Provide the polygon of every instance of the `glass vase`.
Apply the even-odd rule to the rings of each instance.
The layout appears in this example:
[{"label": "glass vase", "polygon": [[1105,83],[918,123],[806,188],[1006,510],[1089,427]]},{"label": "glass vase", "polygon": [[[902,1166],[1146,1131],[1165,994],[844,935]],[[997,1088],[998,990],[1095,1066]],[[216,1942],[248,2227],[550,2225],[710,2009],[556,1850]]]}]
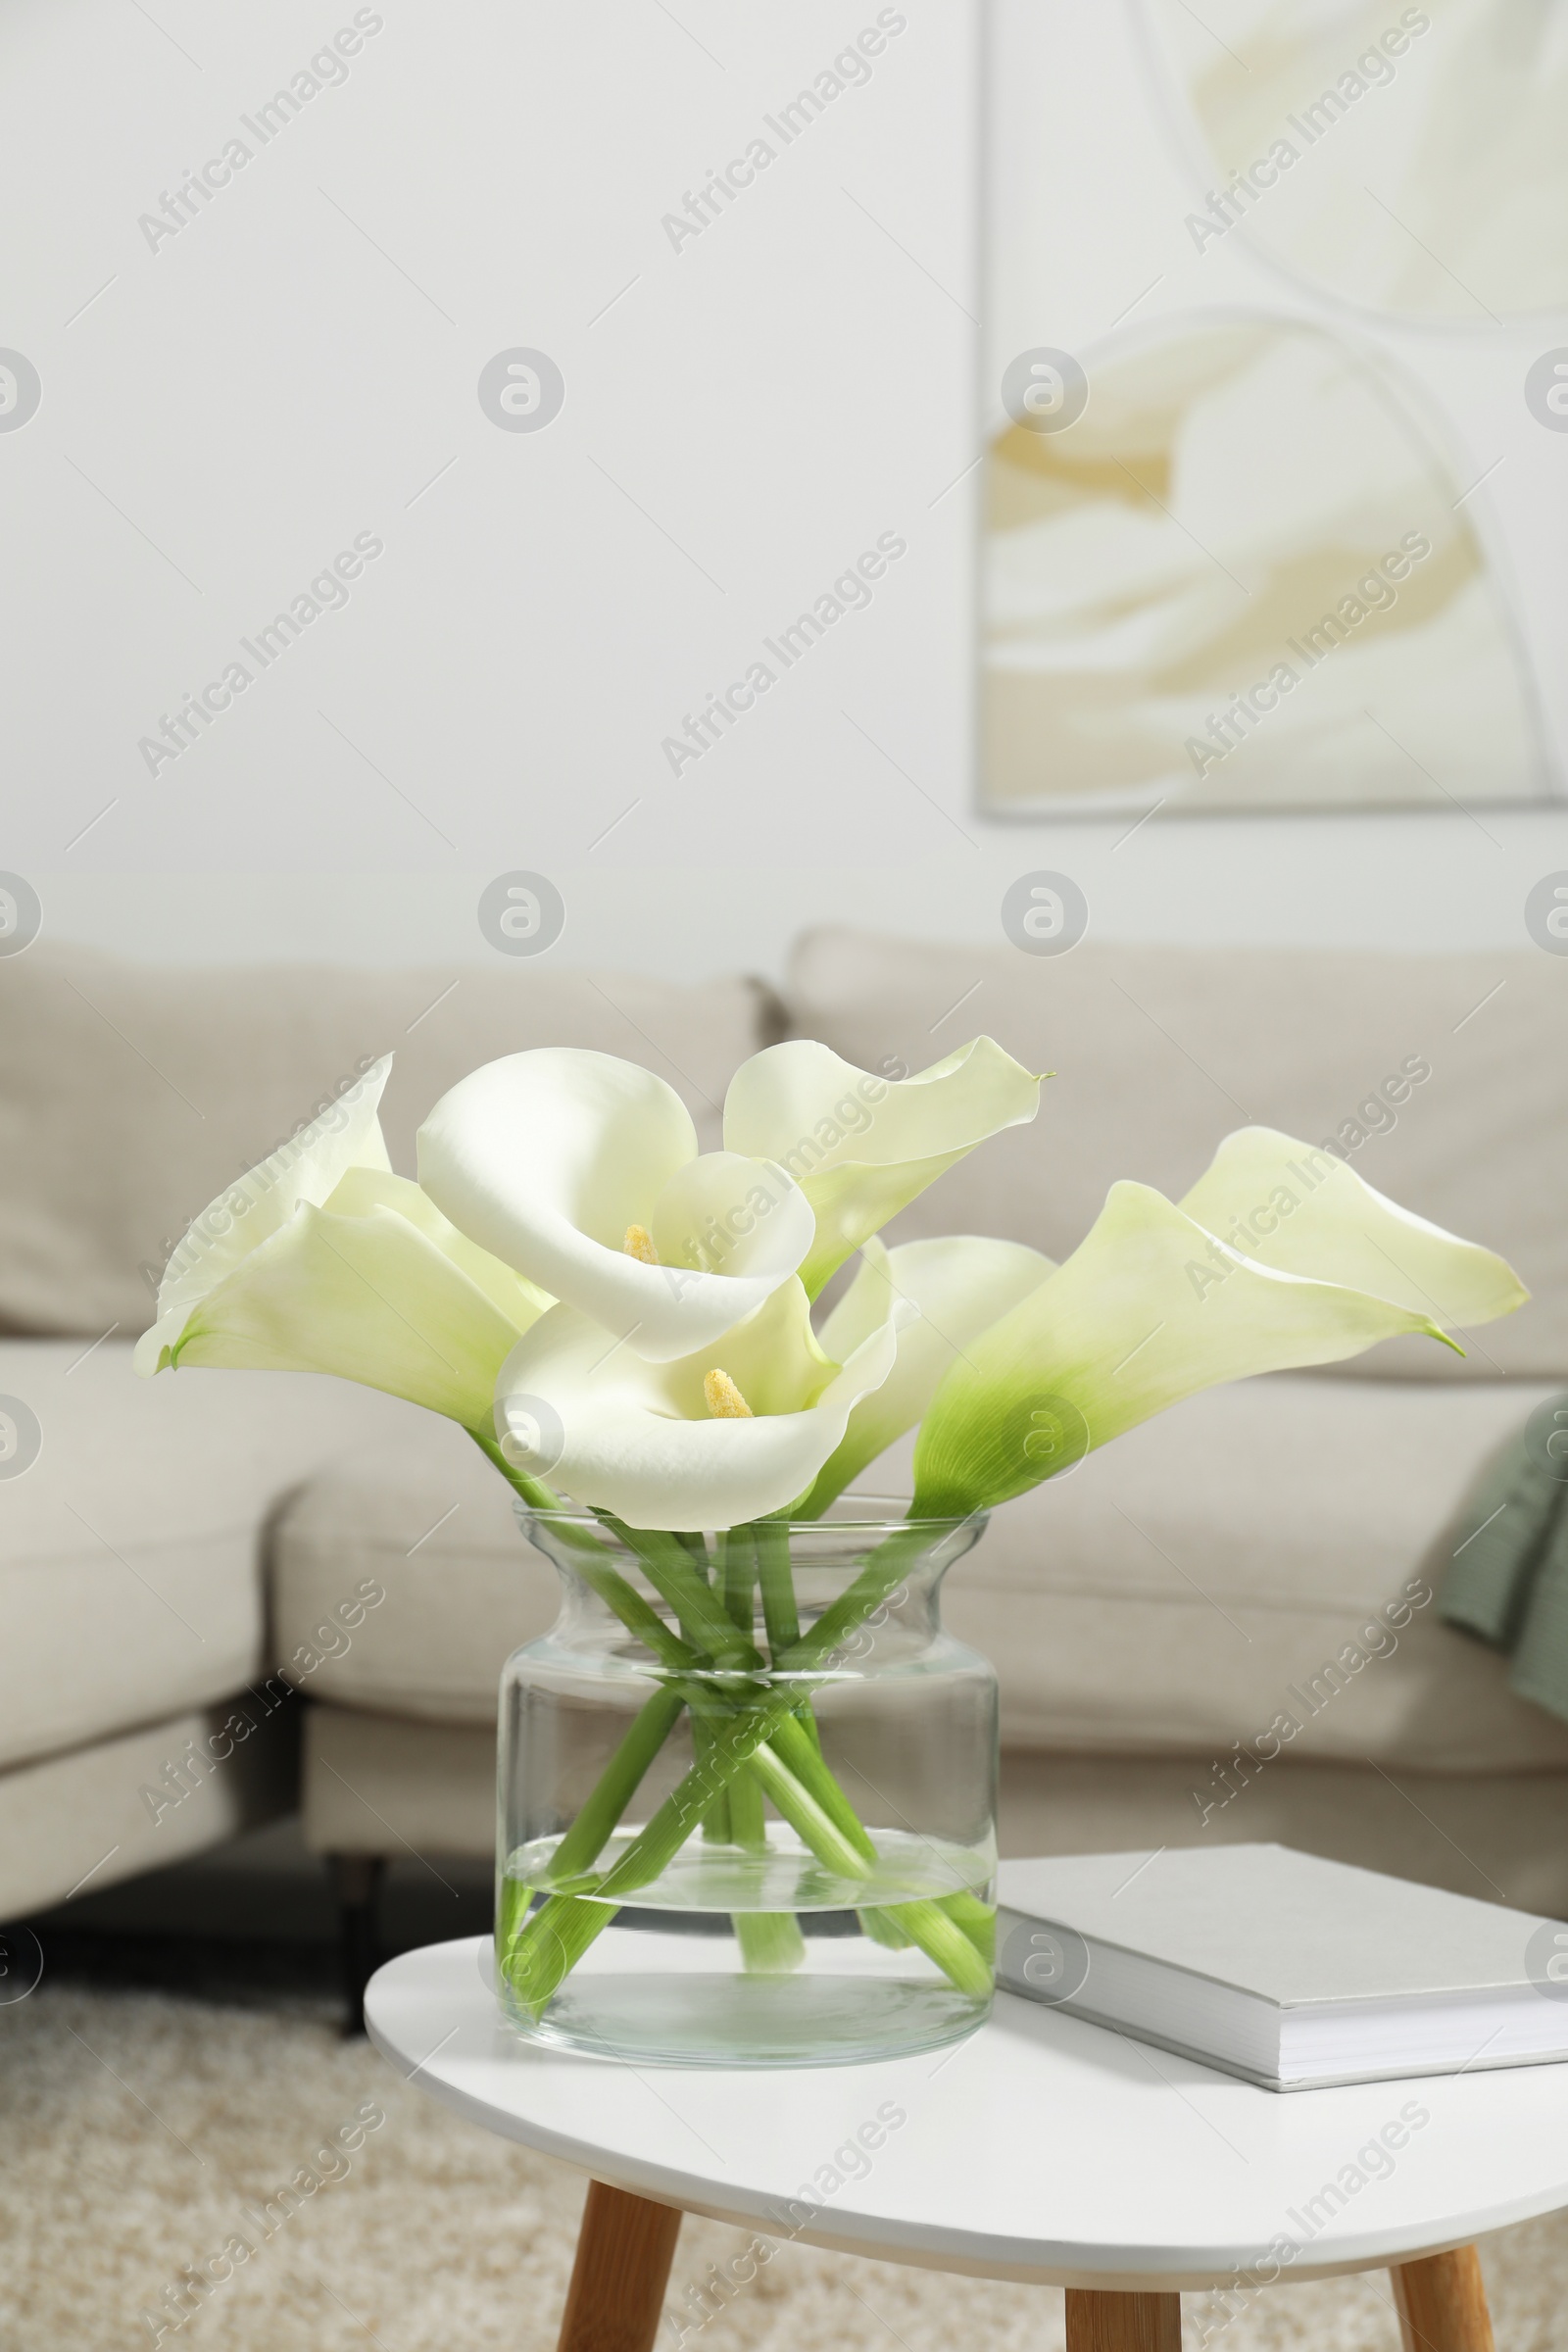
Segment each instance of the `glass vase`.
[{"label": "glass vase", "polygon": [[[888,1501],[850,1497],[819,1520],[766,1520],[710,1537],[644,1534],[585,1513],[517,1507],[520,1524],[561,1574],[562,1610],[551,1632],[514,1652],[501,1678],[496,1986],[511,2024],[532,2042],[646,2063],[775,2066],[870,2060],[934,2047],[972,2031],[993,2001],[998,1690],[992,1667],[941,1628],[942,1577],[981,1535],[985,1520],[907,1522]],[[648,1931],[597,1941],[610,1923]]]}]

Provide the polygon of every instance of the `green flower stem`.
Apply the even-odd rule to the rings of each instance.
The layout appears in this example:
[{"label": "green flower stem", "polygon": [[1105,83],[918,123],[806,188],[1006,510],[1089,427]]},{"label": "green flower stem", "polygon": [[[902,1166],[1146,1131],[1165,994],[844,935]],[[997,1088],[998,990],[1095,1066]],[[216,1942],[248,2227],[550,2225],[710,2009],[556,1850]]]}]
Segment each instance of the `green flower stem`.
[{"label": "green flower stem", "polygon": [[665,1687],[644,1703],[572,1825],[552,1856],[552,1875],[566,1880],[593,1867],[644,1777],[682,1713],[685,1702],[679,1690]]},{"label": "green flower stem", "polygon": [[640,1558],[651,1582],[675,1611],[691,1644],[721,1662],[759,1668],[763,1662],[747,1636],[736,1627],[706,1579],[698,1575],[690,1554],[673,1535],[628,1527],[607,1513],[599,1513],[605,1525]]},{"label": "green flower stem", "polygon": [[701,1665],[701,1655],[685,1642],[607,1560],[598,1562],[585,1553],[579,1560],[576,1572],[626,1627],[666,1667],[678,1669]]},{"label": "green flower stem", "polygon": [[877,1862],[877,1847],[823,1758],[818,1741],[794,1713],[776,1724],[769,1736],[770,1746],[857,1854],[861,1864]]},{"label": "green flower stem", "polygon": [[909,1561],[926,1548],[928,1540],[918,1528],[901,1529],[878,1545],[855,1580],[823,1613],[812,1628],[773,1661],[775,1667],[808,1668],[819,1665],[900,1586]]},{"label": "green flower stem", "polygon": [[[739,1791],[744,1775],[737,1775],[734,1781],[717,1794],[705,1811],[702,1820],[702,1836],[705,1842],[726,1844],[733,1842],[732,1814],[734,1800]],[[710,1751],[714,1737],[710,1717],[694,1710],[692,1716],[692,1734],[694,1756],[700,1766]]]},{"label": "green flower stem", "polygon": [[781,1974],[792,1972],[803,1965],[807,1955],[804,1936],[793,1913],[745,1912],[730,1915],[747,1973]]},{"label": "green flower stem", "polygon": [[[779,1521],[757,1521],[750,1532],[756,1548],[765,1627],[770,1653],[775,1665],[800,1640],[801,1627],[789,1552],[788,1529]],[[804,1699],[797,1716],[811,1740],[820,1747],[820,1740],[810,1700]]]},{"label": "green flower stem", "polygon": [[755,1616],[753,1595],[757,1578],[756,1554],[749,1530],[741,1529],[720,1537],[718,1564],[723,1606],[734,1625],[750,1641]]},{"label": "green flower stem", "polygon": [[469,1427],[467,1433],[514,1491],[534,1509],[560,1511],[564,1508],[560,1498],[547,1484],[519,1470],[508,1460],[494,1437],[477,1428]]},{"label": "green flower stem", "polygon": [[871,1940],[891,1949],[906,1949],[912,1940],[891,1916],[888,1907],[862,1907],[856,1913],[862,1930]]},{"label": "green flower stem", "polygon": [[713,1797],[726,1788],[789,1709],[788,1697],[770,1691],[761,1701],[716,1730],[707,1757],[693,1766],[652,1816],[639,1836],[617,1860],[595,1891],[609,1900],[656,1881],[688,1838]]},{"label": "green flower stem", "polygon": [[[959,1991],[989,1999],[993,1985],[993,1967],[967,1932],[939,1901],[928,1899],[878,1907],[900,1931],[931,1958]],[[751,1758],[750,1772],[760,1781],[778,1810],[826,1867],[845,1877],[863,1876],[861,1852],[839,1830],[813,1796],[778,1759],[766,1742]],[[858,1833],[868,1847],[871,1842],[862,1829]]]},{"label": "green flower stem", "polygon": [[858,1842],[852,1842],[813,1792],[797,1777],[765,1740],[758,1745],[750,1760],[750,1770],[775,1807],[821,1863],[838,1877],[857,1881],[864,1876],[865,1856]]},{"label": "green flower stem", "polygon": [[[874,1865],[878,1858],[875,1844],[798,1717],[791,1716],[775,1727],[768,1743],[820,1811],[864,1861]],[[946,1933],[928,1922],[932,1940],[914,1933],[906,1915],[921,1905],[870,1906],[859,1914],[873,1939],[900,1948],[913,1939],[946,1969],[946,1957],[955,1950]],[[990,1969],[995,1955],[995,1908],[965,1889],[951,1895],[933,1898],[922,1909],[939,1909],[965,1936]],[[804,1822],[793,1819],[775,1794],[775,1806],[810,1843]],[[748,1772],[759,1775],[759,1761],[754,1758]],[[959,1956],[964,1978],[970,1972]],[[820,1859],[828,1859],[814,1844]]]},{"label": "green flower stem", "polygon": [[509,1985],[536,2018],[599,1935],[617,1915],[614,1903],[590,1901],[568,1896],[551,1895],[506,1945],[502,1964]]},{"label": "green flower stem", "polygon": [[[576,1570],[586,1584],[655,1656],[664,1665],[701,1665],[701,1648],[691,1648],[614,1567],[608,1549],[581,1529],[562,1526],[562,1538],[576,1554]],[[475,1429],[467,1434],[532,1510],[562,1510],[562,1499],[541,1482],[512,1467],[498,1444]]]},{"label": "green flower stem", "polygon": [[[798,1967],[804,1958],[804,1944],[791,1913],[731,1915],[747,1968],[774,1969]],[[754,1623],[755,1551],[748,1533],[743,1529],[718,1538],[715,1578],[727,1615],[748,1640]],[[766,1851],[766,1837],[762,1790],[749,1766],[731,1780],[727,1798],[731,1839],[751,1853]]]},{"label": "green flower stem", "polygon": [[762,1789],[751,1765],[738,1772],[729,1786],[731,1835],[734,1842],[749,1852],[765,1853],[767,1843]]},{"label": "green flower stem", "polygon": [[963,1932],[989,1966],[994,1966],[996,1938],[996,1908],[972,1893],[965,1891],[935,1899],[938,1905]]},{"label": "green flower stem", "polygon": [[989,1999],[993,1990],[993,1966],[962,1928],[954,1921],[940,1901],[926,1899],[886,1907],[886,1915],[906,1933],[909,1938],[933,1960],[958,1990],[979,1998]]},{"label": "green flower stem", "polygon": [[506,1948],[506,1974],[514,1991],[537,2016],[563,1981],[615,1915],[619,1897],[655,1881],[684,1843],[715,1796],[725,1788],[764,1738],[771,1722],[788,1712],[788,1697],[772,1693],[759,1706],[716,1733],[708,1754],[691,1768],[596,1887],[594,1900],[576,1893],[551,1895]]},{"label": "green flower stem", "polygon": [[[701,1638],[701,1628],[717,1628],[727,1652],[737,1645],[732,1628],[726,1628],[713,1598],[677,1537],[643,1534],[607,1517],[607,1523],[649,1569],[649,1582],[670,1604],[690,1634],[692,1622],[655,1573],[644,1545],[651,1547],[684,1600],[699,1593],[695,1640],[688,1645],[614,1567],[608,1549],[585,1530],[563,1523],[559,1538],[575,1552],[578,1576],[663,1665],[702,1665],[709,1647]],[[562,1510],[562,1499],[544,1482],[514,1468],[493,1438],[471,1429],[472,1441],[532,1510]],[[744,1663],[762,1663],[747,1643],[750,1656]]]},{"label": "green flower stem", "polygon": [[[691,1709],[694,1752],[700,1769],[713,1741],[716,1722],[736,1721],[736,1710],[711,1684],[689,1677],[668,1684],[645,1701],[570,1829],[552,1856],[550,1876],[557,1893],[583,1892],[593,1884],[592,1869],[636,1790],[684,1710]],[[716,1795],[703,1818],[705,1838],[760,1848],[765,1842],[761,1793],[741,1772]],[[751,1694],[758,1686],[743,1683],[742,1690]]]},{"label": "green flower stem", "polygon": [[763,1520],[756,1522],[749,1531],[755,1544],[765,1627],[770,1651],[775,1663],[800,1641],[801,1628],[789,1557],[789,1530],[782,1522]]},{"label": "green flower stem", "polygon": [[534,1889],[525,1883],[505,1877],[501,1886],[497,1926],[497,1958],[502,1972],[510,1976],[513,1949],[526,1923]]},{"label": "green flower stem", "polygon": [[[899,1949],[913,1941],[948,1974],[958,1989],[974,1991],[976,1983],[972,1958],[958,1951],[950,1928],[961,1935],[980,1958],[989,1991],[995,1953],[995,1909],[965,1890],[951,1895],[909,1904],[868,1906],[858,1914],[872,1939]],[[774,1728],[769,1743],[814,1805],[864,1862],[876,1863],[876,1845],[798,1718],[791,1716]],[[813,1840],[805,1818],[791,1814],[777,1792],[770,1788],[775,1806],[818,1855],[832,1866],[828,1855]],[[748,1769],[752,1775],[762,1777],[757,1757]]]}]

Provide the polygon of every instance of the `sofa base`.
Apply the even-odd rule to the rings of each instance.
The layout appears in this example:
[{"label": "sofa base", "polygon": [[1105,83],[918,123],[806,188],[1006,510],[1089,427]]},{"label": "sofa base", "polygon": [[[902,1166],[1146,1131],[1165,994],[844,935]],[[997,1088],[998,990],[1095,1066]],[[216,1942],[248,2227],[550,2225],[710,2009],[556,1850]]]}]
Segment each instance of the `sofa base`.
[{"label": "sofa base", "polygon": [[[1176,1847],[1214,1842],[1276,1842],[1554,1917],[1568,1917],[1568,1772],[1477,1775],[1391,1774],[1376,1766],[1276,1761],[1226,1802],[1209,1758],[1106,1757],[1013,1750],[1003,1754],[1000,1849],[1006,1856]],[[494,1850],[496,1735],[486,1726],[446,1726],[319,1706],[307,1710],[303,1748],[304,1833],[314,1852],[343,1854],[446,1853],[484,1858]]]},{"label": "sofa base", "polygon": [[[296,1707],[283,1708],[215,1763],[213,1743],[222,1750],[233,1704],[221,1702],[83,1747],[0,1772],[0,1885],[6,1889],[6,1916],[18,1918],[189,1857],[291,1810],[297,1786]],[[240,1699],[255,1717],[258,1707],[242,1693]]]}]

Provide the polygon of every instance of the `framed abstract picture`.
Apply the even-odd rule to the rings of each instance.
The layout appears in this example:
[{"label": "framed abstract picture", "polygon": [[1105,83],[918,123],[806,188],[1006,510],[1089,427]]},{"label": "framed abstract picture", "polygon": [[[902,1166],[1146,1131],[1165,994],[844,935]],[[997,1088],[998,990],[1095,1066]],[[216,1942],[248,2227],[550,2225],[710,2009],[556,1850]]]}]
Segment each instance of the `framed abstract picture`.
[{"label": "framed abstract picture", "polygon": [[981,807],[990,817],[1182,809],[1243,811],[1545,804],[1562,798],[1568,712],[1560,651],[1568,618],[1568,10],[1513,0],[990,0],[987,15],[985,441],[980,616]]}]

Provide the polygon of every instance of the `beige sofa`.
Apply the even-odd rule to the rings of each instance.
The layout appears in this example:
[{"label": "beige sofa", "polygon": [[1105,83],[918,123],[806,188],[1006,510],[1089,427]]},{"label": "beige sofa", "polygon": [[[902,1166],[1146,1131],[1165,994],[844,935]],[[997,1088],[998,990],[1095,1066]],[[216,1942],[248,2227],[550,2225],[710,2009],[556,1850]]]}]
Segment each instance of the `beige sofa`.
[{"label": "beige sofa", "polygon": [[1568,1371],[1568,1242],[1553,1148],[1568,1131],[1568,971],[1537,954],[1448,957],[1082,946],[1059,959],[825,933],[801,944],[780,1004],[739,978],[685,991],[628,978],[524,970],[160,974],[41,946],[0,966],[0,1391],[32,1404],[44,1448],[26,1475],[1,1482],[0,1917],[172,1860],[291,1803],[291,1739],[300,1734],[304,1831],[358,1897],[387,1853],[485,1855],[492,1839],[495,1678],[507,1649],[550,1622],[554,1574],[519,1542],[504,1487],[462,1434],[393,1401],[305,1377],[185,1374],[135,1384],[127,1345],[152,1305],[147,1276],[190,1214],[376,1052],[399,1051],[387,1120],[395,1161],[407,1169],[416,1115],[465,1067],[506,1050],[556,1039],[644,1057],[681,1089],[710,1139],[729,1069],[787,1023],[866,1066],[922,1066],[981,1028],[1053,1077],[1041,1118],[948,1174],[895,1230],[1005,1232],[1063,1255],[1118,1174],[1182,1191],[1226,1130],[1253,1118],[1343,1146],[1368,1180],[1415,1209],[1508,1252],[1537,1295],[1520,1316],[1478,1333],[1465,1359],[1404,1342],[1333,1373],[1277,1377],[1194,1398],[1002,1512],[949,1588],[948,1621],[999,1662],[1004,1690],[1004,1848],[1016,1853],[1270,1838],[1568,1916],[1568,1727],[1511,1695],[1505,1662],[1442,1625],[1433,1600],[1476,1469]]},{"label": "beige sofa", "polygon": [[0,963],[0,1412],[42,1446],[0,1447],[0,1918],[13,1918],[208,1847],[296,1802],[299,1702],[280,1676],[268,1586],[274,1517],[290,1494],[357,1446],[381,1442],[411,1460],[452,1432],[403,1402],[318,1376],[195,1373],[137,1381],[128,1361],[170,1249],[209,1200],[386,1050],[398,1055],[383,1109],[396,1162],[412,1169],[413,1133],[425,1107],[473,1063],[524,1046],[564,1041],[644,1059],[682,1091],[708,1141],[716,1141],[724,1083],[738,1060],[776,1034],[781,1014],[768,992],[739,977],[689,991],[639,980],[485,967],[370,974],[320,969],[164,971],[40,943]]}]

